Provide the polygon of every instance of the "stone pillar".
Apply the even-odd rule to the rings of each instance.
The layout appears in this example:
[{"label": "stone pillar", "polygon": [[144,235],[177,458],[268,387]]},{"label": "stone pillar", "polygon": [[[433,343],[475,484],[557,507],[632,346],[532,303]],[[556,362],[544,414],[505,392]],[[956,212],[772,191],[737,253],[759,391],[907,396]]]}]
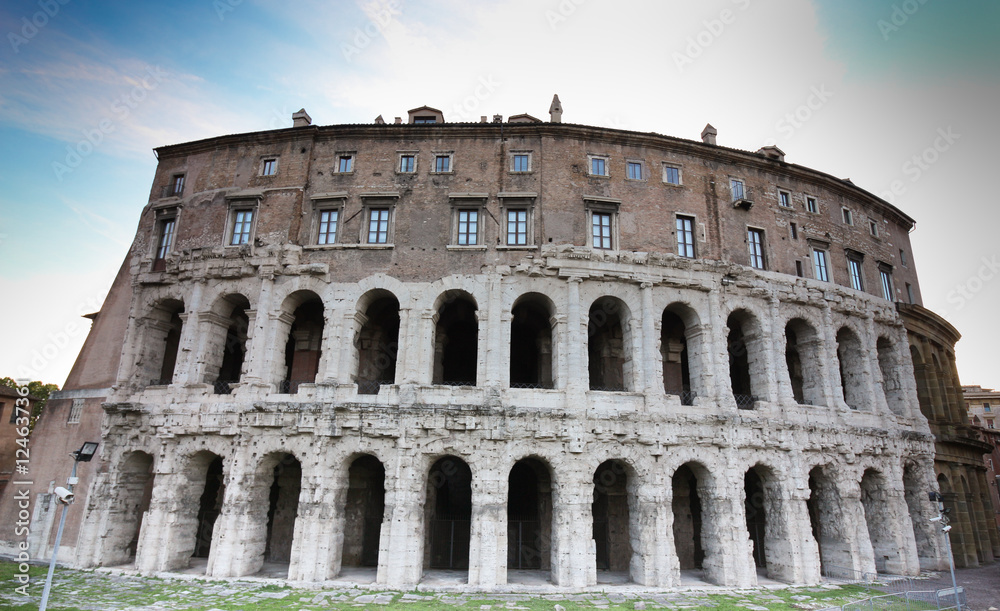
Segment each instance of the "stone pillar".
[{"label": "stone pillar", "polygon": [[796,404],[790,381],[790,375],[787,369],[787,362],[785,357],[786,349],[786,341],[785,330],[781,323],[780,312],[780,301],[776,295],[771,294],[768,299],[771,341],[767,343],[769,352],[773,355],[773,368],[769,373],[769,383],[775,395],[771,400],[783,404],[792,405]]},{"label": "stone pillar", "polygon": [[[743,478],[746,472],[741,469],[729,469],[725,472],[713,474],[713,487],[707,488],[699,481],[699,495],[702,501],[702,537],[705,555],[703,566],[705,578],[715,584],[741,588],[757,587],[756,569],[752,554],[751,541],[746,525]],[[730,451],[726,464],[737,465],[742,464],[735,452]]]},{"label": "stone pillar", "polygon": [[[412,383],[414,379],[408,367],[409,360],[408,356],[412,343],[410,339],[414,335],[411,335],[412,315],[413,310],[410,308],[403,308],[401,307],[399,311],[400,323],[400,329],[397,343],[395,384],[401,384]],[[415,319],[419,320],[419,316]]]},{"label": "stone pillar", "polygon": [[648,587],[659,588],[673,587],[679,584],[679,580],[675,580],[679,570],[674,545],[672,525],[673,519],[669,494],[671,488],[669,480],[665,482],[658,477],[658,481],[644,483],[636,486],[634,503],[630,503],[630,526],[633,554],[630,569],[630,574],[634,582]]},{"label": "stone pillar", "polygon": [[877,347],[878,336],[876,332],[874,318],[871,312],[866,312],[864,316],[864,336],[860,338],[863,350],[867,356],[867,363],[865,379],[866,384],[865,395],[870,397],[867,407],[870,411],[892,422],[894,416],[888,405],[885,389],[885,381],[882,376]]},{"label": "stone pillar", "polygon": [[507,495],[508,481],[504,473],[478,469],[472,483],[472,509],[470,543],[468,585],[488,589],[507,583],[507,554],[508,550],[507,529]]},{"label": "stone pillar", "polygon": [[645,379],[643,390],[646,394],[648,403],[652,398],[655,404],[662,404],[665,393],[662,377],[662,367],[657,369],[656,364],[661,362],[658,347],[660,338],[656,331],[657,318],[654,307],[652,295],[653,284],[649,282],[644,282],[640,285],[641,301],[641,329],[642,335],[641,340]]},{"label": "stone pillar", "polygon": [[197,361],[201,356],[199,349],[199,341],[200,331],[198,323],[204,285],[204,281],[193,282],[192,288],[184,305],[184,313],[179,315],[183,323],[175,366],[174,383],[183,384],[202,381],[196,378]]},{"label": "stone pillar", "polygon": [[321,582],[336,577],[340,571],[343,536],[345,484],[346,473],[337,473],[326,471],[317,476],[307,477],[303,474],[298,506],[288,577],[289,581]]},{"label": "stone pillar", "polygon": [[248,385],[264,385],[273,383],[272,377],[270,351],[275,338],[275,331],[273,323],[272,308],[273,279],[262,278],[257,303],[256,316],[251,318],[248,330],[248,347],[244,365],[245,375],[243,379]]},{"label": "stone pillar", "polygon": [[[333,383],[349,384],[355,382],[358,369],[358,356],[355,341],[357,335],[367,322],[368,318],[365,314],[359,311],[351,311],[338,318],[332,314],[329,319],[337,321],[336,333],[332,335],[330,342],[325,336],[323,346],[339,346],[339,350],[329,350],[336,356],[327,361],[328,368],[323,379]],[[328,330],[324,329],[324,337]]]},{"label": "stone pillar", "polygon": [[709,316],[707,321],[703,322],[703,328],[708,327],[709,332],[702,335],[706,338],[706,348],[703,352],[703,367],[707,372],[704,378],[706,385],[705,392],[716,399],[723,406],[728,406],[730,410],[736,411],[729,374],[729,354],[727,344],[727,335],[726,320],[722,313],[721,296],[717,290],[713,290],[708,294]]},{"label": "stone pillar", "polygon": [[567,281],[567,327],[566,340],[568,368],[566,384],[566,395],[567,409],[579,412],[581,405],[585,405],[585,391],[589,386],[585,362],[587,353],[586,338],[580,301],[579,287],[583,279],[579,277],[569,277]]},{"label": "stone pillar", "polygon": [[487,281],[487,300],[486,307],[477,310],[479,322],[479,342],[480,366],[477,372],[477,382],[479,386],[499,386],[502,380],[506,377],[503,373],[503,365],[509,362],[508,357],[510,350],[509,337],[506,343],[503,339],[503,328],[505,324],[508,334],[510,326],[510,312],[505,313],[506,321],[501,317],[503,288],[498,274],[489,274]]},{"label": "stone pillar", "polygon": [[419,349],[410,353],[411,359],[407,367],[417,384],[428,385],[432,383],[435,364],[436,362],[435,327],[438,316],[436,311],[432,309],[421,310],[419,322],[419,331],[415,336],[419,342]]},{"label": "stone pillar", "polygon": [[394,588],[410,588],[420,582],[423,570],[424,542],[425,538],[424,507],[427,484],[422,462],[400,453],[394,472],[386,468],[386,485],[385,512],[388,522],[383,524],[381,532],[377,579],[378,584]]},{"label": "stone pillar", "polygon": [[828,406],[845,413],[850,412],[851,408],[847,405],[844,393],[839,364],[838,348],[831,307],[828,302],[824,302],[822,307],[823,311],[823,327],[820,332],[825,340],[826,353],[825,358],[828,365],[825,378],[829,381],[826,390],[829,399]]},{"label": "stone pillar", "polygon": [[136,569],[143,574],[187,568],[195,548],[198,525],[197,521],[198,503],[201,491],[197,482],[190,483],[188,474],[165,464],[162,458],[156,462],[156,470],[149,510],[145,518],[136,552]]},{"label": "stone pillar", "polygon": [[553,508],[553,556],[552,579],[556,586],[571,588],[583,588],[596,585],[596,546],[593,536],[593,520],[592,516],[593,494],[593,483],[588,479],[568,481],[560,481],[554,489]]},{"label": "stone pillar", "polygon": [[851,555],[852,565],[845,567],[857,572],[874,574],[876,570],[874,558],[874,551],[869,534],[865,512],[861,498],[860,481],[839,481],[838,485],[843,503],[845,534],[847,538],[846,543]]},{"label": "stone pillar", "polygon": [[805,584],[819,584],[822,580],[822,569],[818,543],[813,536],[810,517],[807,503],[811,493],[808,482],[809,478],[808,472],[803,470],[804,463],[801,451],[793,451],[790,457],[789,477],[784,488],[787,500],[784,506],[783,511],[788,528],[788,541],[790,545],[791,566],[790,583]]}]

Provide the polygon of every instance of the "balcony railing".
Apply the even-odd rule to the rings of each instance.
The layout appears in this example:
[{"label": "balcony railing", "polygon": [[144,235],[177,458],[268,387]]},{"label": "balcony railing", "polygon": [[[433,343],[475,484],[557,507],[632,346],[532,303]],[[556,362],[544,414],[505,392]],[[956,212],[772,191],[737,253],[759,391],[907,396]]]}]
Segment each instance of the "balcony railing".
[{"label": "balcony railing", "polygon": [[760,398],[751,395],[733,394],[734,398],[739,409],[744,410],[750,410],[754,409],[754,405]]},{"label": "balcony railing", "polygon": [[214,389],[214,394],[220,395],[231,394],[233,390],[233,386],[231,385],[237,384],[240,380],[218,380],[213,383]]},{"label": "balcony railing", "polygon": [[697,398],[697,392],[691,391],[666,391],[668,395],[678,396],[680,400],[682,406],[693,406],[695,398]]},{"label": "balcony railing", "polygon": [[179,197],[183,194],[183,185],[178,186],[174,184],[170,184],[162,187],[160,198]]},{"label": "balcony railing", "polygon": [[734,207],[748,210],[753,206],[754,202],[753,194],[751,189],[744,185],[732,185],[731,190],[732,202]]},{"label": "balcony railing", "polygon": [[359,380],[357,383],[359,395],[377,395],[382,384],[387,382],[367,380]]}]

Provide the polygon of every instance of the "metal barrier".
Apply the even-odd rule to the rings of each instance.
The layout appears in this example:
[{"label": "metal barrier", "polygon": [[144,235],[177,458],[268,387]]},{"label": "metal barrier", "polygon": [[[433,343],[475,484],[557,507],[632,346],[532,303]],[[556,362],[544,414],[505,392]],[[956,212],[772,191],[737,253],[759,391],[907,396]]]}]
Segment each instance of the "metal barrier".
[{"label": "metal barrier", "polygon": [[823,609],[818,611],[925,611],[955,609],[966,606],[966,594],[964,588],[951,588],[936,590],[914,590],[914,579],[907,576],[857,571],[846,567],[826,566],[823,570],[823,577],[848,585],[856,585],[887,593],[874,596],[837,607]]}]

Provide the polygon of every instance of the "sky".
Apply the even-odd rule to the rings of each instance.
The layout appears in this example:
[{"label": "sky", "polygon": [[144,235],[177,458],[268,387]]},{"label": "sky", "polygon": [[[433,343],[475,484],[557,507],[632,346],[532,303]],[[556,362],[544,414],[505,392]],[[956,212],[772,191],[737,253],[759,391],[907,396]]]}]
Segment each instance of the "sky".
[{"label": "sky", "polygon": [[141,209],[148,201],[156,163],[153,147],[236,133],[291,127],[291,114],[303,106],[318,125],[371,122],[380,114],[388,121],[424,104],[443,110],[446,122],[525,113],[544,119],[554,93],[561,97],[564,121],[698,139],[706,122],[719,129],[718,144],[752,151],[775,143],[792,162],[845,178],[893,203],[918,222],[911,237],[924,305],[945,317],[964,335],[957,348],[962,383],[1000,388],[995,345],[1000,336],[1000,240],[1000,206],[993,188],[1000,135],[1000,3],[993,0],[489,0],[288,0],[177,0],[166,2],[63,0],[5,0],[0,8],[0,291],[0,374],[63,384],[90,326],[80,315],[97,311],[132,241]]}]

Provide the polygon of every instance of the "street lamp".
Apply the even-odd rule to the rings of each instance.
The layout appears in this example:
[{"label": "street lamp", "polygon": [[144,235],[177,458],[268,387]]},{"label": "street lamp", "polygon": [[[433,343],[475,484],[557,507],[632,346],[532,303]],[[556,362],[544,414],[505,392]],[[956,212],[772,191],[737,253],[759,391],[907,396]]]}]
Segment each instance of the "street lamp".
[{"label": "street lamp", "polygon": [[75,496],[72,490],[74,485],[78,484],[77,467],[80,462],[90,462],[95,455],[99,444],[95,442],[85,442],[80,449],[70,453],[74,460],[72,473],[67,482],[68,488],[57,487],[54,491],[59,501],[63,506],[59,525],[40,605],[39,611],[46,611],[55,565],[69,505],[73,502]]},{"label": "street lamp", "polygon": [[950,541],[950,532],[952,528],[946,515],[947,511],[944,507],[943,498],[941,494],[932,490],[928,494],[931,501],[937,503],[939,513],[937,517],[931,518],[930,522],[940,522],[942,526],[941,531],[945,534],[946,546],[948,555],[951,577],[953,585],[953,592],[956,599],[957,611],[962,611],[960,595],[957,586],[953,556]]}]

